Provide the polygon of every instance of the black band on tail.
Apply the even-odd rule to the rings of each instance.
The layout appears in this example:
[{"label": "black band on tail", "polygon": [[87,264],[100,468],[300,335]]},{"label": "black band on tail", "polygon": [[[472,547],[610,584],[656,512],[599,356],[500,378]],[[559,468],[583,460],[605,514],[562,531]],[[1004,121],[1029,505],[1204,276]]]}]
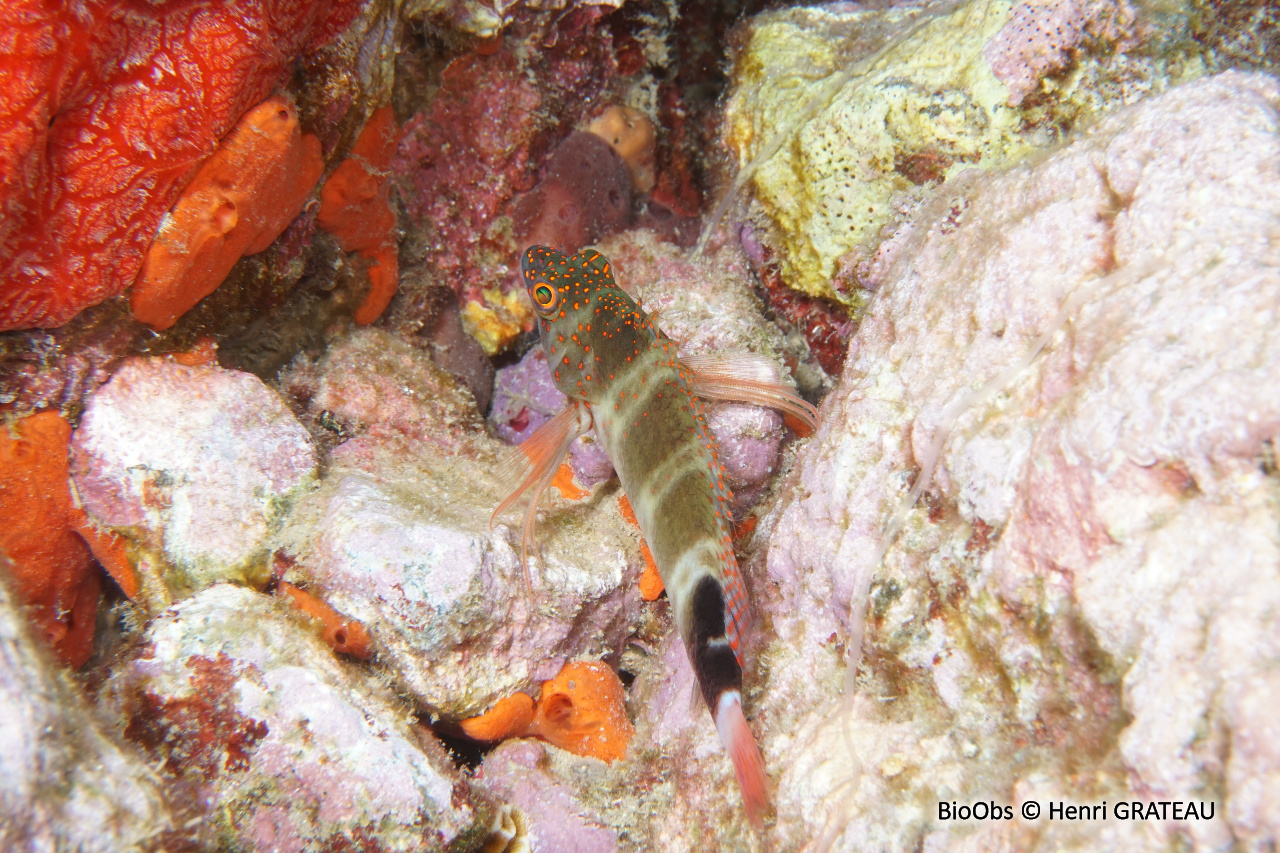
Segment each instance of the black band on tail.
[{"label": "black band on tail", "polygon": [[741,691],[742,671],[726,636],[726,615],[723,591],[720,583],[712,576],[705,576],[696,584],[691,603],[691,637],[686,638],[691,661],[705,701],[714,715],[720,695],[727,691]]}]

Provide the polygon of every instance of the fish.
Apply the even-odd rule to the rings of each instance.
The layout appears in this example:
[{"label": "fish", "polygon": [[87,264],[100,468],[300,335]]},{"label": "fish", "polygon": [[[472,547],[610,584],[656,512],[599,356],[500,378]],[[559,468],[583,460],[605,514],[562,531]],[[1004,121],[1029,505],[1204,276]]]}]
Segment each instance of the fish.
[{"label": "fish", "polygon": [[568,405],[521,444],[503,463],[514,487],[494,511],[491,521],[529,492],[521,543],[526,585],[531,588],[527,556],[533,544],[537,500],[554,478],[574,440],[593,429],[611,459],[667,591],[671,609],[702,694],[735,771],[747,818],[759,829],[771,801],[763,759],[743,711],[743,640],[749,625],[749,599],[731,542],[731,495],[715,439],[708,428],[704,399],[732,400],[776,407],[799,434],[811,433],[819,424],[819,412],[779,379],[775,364],[757,355],[681,356],[677,346],[615,281],[609,260],[590,248],[569,257],[546,246],[532,246],[521,256],[521,274],[540,326],[541,340],[556,384],[568,398]]}]

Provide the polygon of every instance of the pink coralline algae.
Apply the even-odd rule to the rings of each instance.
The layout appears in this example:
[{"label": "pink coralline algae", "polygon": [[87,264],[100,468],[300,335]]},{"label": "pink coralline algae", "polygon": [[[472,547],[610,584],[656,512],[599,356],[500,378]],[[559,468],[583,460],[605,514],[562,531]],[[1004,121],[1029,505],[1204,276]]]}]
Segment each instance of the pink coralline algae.
[{"label": "pink coralline algae", "polygon": [[613,853],[619,848],[617,832],[608,827],[577,798],[573,789],[548,769],[548,749],[533,740],[511,740],[502,744],[485,758],[477,783],[495,797],[520,809],[527,823],[527,832],[539,842],[533,849],[562,851],[566,853]]},{"label": "pink coralline algae", "polygon": [[[1280,429],[1280,338],[1275,321],[1280,265],[1274,246],[1280,206],[1280,88],[1272,77],[1230,73],[1182,86],[1104,119],[1089,135],[1032,164],[959,176],[925,201],[899,233],[821,426],[782,485],[780,502],[757,527],[767,542],[744,567],[770,628],[756,707],[765,759],[776,780],[777,822],[766,833],[775,849],[796,849],[823,833],[836,849],[1062,849],[1075,846],[1162,850],[1179,838],[1197,850],[1272,845],[1280,838],[1280,759],[1274,747],[1275,722],[1261,711],[1280,694],[1274,440]],[[966,825],[927,820],[942,799],[1011,803],[1217,800],[1214,820]],[[733,807],[692,777],[678,781],[680,810],[651,837],[712,823]],[[718,768],[698,757],[697,730],[668,713],[675,728],[638,726],[637,738],[683,758],[700,777]],[[925,489],[894,541],[883,538],[915,482]],[[651,690],[642,674],[632,691]]]},{"label": "pink coralline algae", "polygon": [[339,426],[345,438],[364,436],[379,440],[395,437],[431,443],[454,453],[482,428],[474,400],[444,371],[435,365],[426,348],[416,347],[395,335],[379,330],[361,330],[333,342],[323,357],[314,366],[302,359],[282,376],[283,384],[294,397],[304,401],[312,417]]},{"label": "pink coralline algae", "polygon": [[158,583],[184,591],[224,578],[263,580],[266,539],[292,497],[312,484],[316,460],[309,436],[276,393],[252,375],[210,366],[187,366],[162,359],[135,359],[127,363],[93,396],[72,441],[72,474],[85,508],[102,525],[119,529],[152,556],[143,561],[143,597],[153,602],[167,598]]},{"label": "pink coralline algae", "polygon": [[344,615],[362,621],[377,641],[379,662],[420,707],[451,721],[480,715],[501,698],[555,676],[565,661],[581,656],[599,659],[622,642],[634,625],[639,598],[633,586],[642,564],[637,541],[611,501],[579,506],[539,527],[540,550],[530,556],[536,600],[531,602],[523,590],[518,516],[489,519],[507,484],[499,481],[500,454],[511,449],[487,435],[469,397],[426,354],[379,330],[364,330],[334,347],[331,356],[286,378],[289,388],[342,426],[345,440],[333,449],[320,489],[300,501],[276,541],[291,559],[283,580],[308,587]]},{"label": "pink coralline algae", "polygon": [[117,720],[125,738],[143,748],[175,783],[177,810],[200,815],[174,835],[203,849],[296,850],[332,849],[357,843],[382,851],[434,851],[449,848],[484,819],[490,808],[484,796],[459,777],[432,736],[409,723],[403,708],[376,678],[348,670],[280,601],[249,589],[224,584],[213,586],[161,613],[150,626],[147,638],[104,686],[105,711]]}]

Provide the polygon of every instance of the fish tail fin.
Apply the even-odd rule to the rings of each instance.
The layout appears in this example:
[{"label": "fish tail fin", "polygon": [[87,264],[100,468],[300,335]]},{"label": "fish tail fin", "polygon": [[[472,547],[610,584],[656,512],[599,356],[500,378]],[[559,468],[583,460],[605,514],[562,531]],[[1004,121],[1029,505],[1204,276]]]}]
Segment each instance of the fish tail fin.
[{"label": "fish tail fin", "polygon": [[735,768],[747,816],[753,827],[760,828],[769,803],[768,781],[760,751],[744,716],[741,697],[742,671],[736,652],[726,631],[728,618],[724,590],[720,582],[710,575],[705,575],[695,584],[686,622],[688,631],[685,640],[699,685],[716,724],[722,742]]},{"label": "fish tail fin", "polygon": [[725,691],[719,698],[715,716],[716,725],[722,742],[732,761],[743,798],[745,813],[752,826],[758,830],[762,828],[764,815],[768,808],[770,800],[768,782],[761,753],[743,714],[740,692],[736,691]]}]

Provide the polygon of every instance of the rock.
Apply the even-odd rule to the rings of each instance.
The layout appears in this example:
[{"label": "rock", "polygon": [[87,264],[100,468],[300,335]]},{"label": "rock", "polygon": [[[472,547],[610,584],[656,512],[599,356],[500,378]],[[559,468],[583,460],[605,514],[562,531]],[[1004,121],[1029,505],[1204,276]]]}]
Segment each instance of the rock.
[{"label": "rock", "polygon": [[[799,453],[774,509],[760,522],[746,572],[762,630],[747,646],[746,708],[774,783],[775,820],[760,843],[771,849],[882,850],[1268,848],[1280,837],[1280,760],[1272,745],[1280,643],[1280,522],[1273,443],[1280,426],[1280,339],[1273,316],[1280,289],[1280,256],[1274,248],[1280,203],[1280,85],[1271,77],[1230,73],[1179,87],[1107,118],[1086,136],[1036,163],[961,175],[924,201],[873,261],[878,294],[855,337],[840,385],[823,407],[824,425]],[[638,755],[606,821],[641,849],[694,850],[709,836],[732,848],[750,845],[730,767],[703,712],[689,705],[693,678],[677,639],[669,638],[647,658],[630,662]],[[1010,808],[999,821],[942,819],[940,804]],[[1084,822],[1052,818],[1050,804],[1100,806],[1108,816]],[[1155,802],[1156,815],[1134,821],[1114,808]],[[1165,802],[1193,803],[1201,816],[1177,820]],[[909,511],[901,509],[914,483],[924,494]],[[1034,800],[1042,811],[1033,821],[1021,809]]]},{"label": "rock", "polygon": [[110,678],[103,690],[105,705],[120,717],[125,736],[147,748],[202,819],[188,826],[194,843],[218,849],[321,851],[352,844],[390,851],[444,850],[476,842],[491,819],[491,806],[455,771],[432,734],[408,722],[406,710],[378,681],[339,660],[278,600],[241,587],[221,583],[184,600],[152,620],[143,644]]},{"label": "rock", "polygon": [[[606,492],[569,507],[545,494],[537,534],[542,552],[529,555],[536,603],[530,608],[519,560],[523,502],[490,524],[490,515],[517,480],[498,469],[507,447],[485,435],[471,398],[422,351],[385,332],[369,330],[351,335],[316,365],[299,367],[287,380],[293,394],[340,426],[347,440],[334,449],[322,488],[299,506],[276,541],[293,566],[283,578],[307,586],[348,617],[360,620],[372,633],[381,661],[424,711],[453,720],[476,716],[499,698],[554,676],[568,658],[609,654],[629,632],[640,597],[634,587],[641,563],[636,537]],[[508,382],[500,377],[495,411],[501,409]]]},{"label": "rock", "polygon": [[1108,111],[1203,73],[1202,48],[1188,28],[1150,7],[1079,0],[967,0],[958,3],[880,4],[870,8],[820,6],[781,9],[752,17],[736,58],[725,123],[725,138],[754,189],[757,218],[768,225],[768,240],[779,252],[783,280],[804,293],[834,298],[859,311],[868,299],[856,274],[837,274],[842,264],[866,258],[901,217],[901,203],[973,164],[987,170],[1001,168],[1048,144],[1063,131],[1094,120]]},{"label": "rock", "polygon": [[252,375],[208,366],[187,366],[161,359],[129,360],[93,397],[72,440],[72,477],[86,509],[97,522],[135,540],[144,556],[139,566],[143,582],[142,597],[153,606],[161,606],[174,594],[181,595],[220,580],[263,581],[266,576],[266,541],[290,502],[313,485],[316,461],[309,437],[277,394]]},{"label": "rock", "polygon": [[[605,825],[589,806],[583,804],[572,789],[551,770],[548,752],[560,752],[532,740],[512,740],[501,744],[486,757],[478,777],[478,783],[496,798],[519,809],[525,824],[525,837],[532,853],[559,851],[566,853],[611,853],[619,849],[617,833]],[[604,771],[604,762],[588,759],[573,759],[572,765],[592,776]]]},{"label": "rock", "polygon": [[364,329],[333,343],[316,365],[301,360],[281,379],[285,389],[308,408],[310,415],[346,437],[369,434],[372,438],[404,437],[417,441],[435,442],[448,449],[456,449],[459,437],[482,429],[474,397],[435,363],[427,350],[411,344],[398,335],[379,329]]},{"label": "rock", "polygon": [[609,655],[633,629],[640,600],[635,585],[642,564],[635,533],[622,518],[608,490],[571,505],[544,494],[537,532],[538,548],[529,554],[534,600],[527,598],[520,561],[523,502],[496,519],[490,531],[490,514],[516,480],[499,469],[500,456],[510,449],[481,434],[465,437],[456,453],[444,452],[437,444],[380,441],[370,435],[352,439],[336,449],[325,482],[294,514],[279,543],[297,562],[285,579],[310,585],[343,614],[361,620],[373,634],[380,660],[421,707],[433,715],[456,720],[478,715],[500,698],[554,676],[567,659]]},{"label": "rock", "polygon": [[[1280,838],[1280,766],[1261,710],[1276,694],[1280,647],[1276,477],[1269,448],[1280,426],[1280,406],[1270,391],[1280,379],[1280,339],[1272,316],[1280,288],[1280,259],[1274,248],[1280,201],[1280,86],[1270,77],[1230,73],[1188,85],[1105,119],[1085,137],[1038,163],[991,174],[968,173],[930,197],[876,258],[878,295],[853,342],[841,385],[822,409],[825,420],[757,534],[769,543],[750,564],[751,586],[776,635],[748,680],[761,685],[753,719],[777,783],[778,820],[770,841],[784,850],[821,834],[837,849],[1071,848],[1266,847]],[[1085,803],[1180,800],[1215,804],[1215,819],[1028,823],[1017,815],[1027,800]],[[985,826],[937,820],[938,802],[1012,805],[1015,819]],[[881,536],[914,481],[929,483],[881,562]],[[841,695],[849,642],[862,661],[854,695]],[[703,815],[719,800],[692,784],[682,792]],[[721,772],[718,755],[703,774]]]},{"label": "rock", "polygon": [[13,851],[79,850],[84,851],[149,851],[160,836],[171,828],[171,816],[152,769],[138,756],[115,741],[81,694],[81,688],[36,640],[9,589],[8,564],[0,565],[0,815],[0,847]]}]

